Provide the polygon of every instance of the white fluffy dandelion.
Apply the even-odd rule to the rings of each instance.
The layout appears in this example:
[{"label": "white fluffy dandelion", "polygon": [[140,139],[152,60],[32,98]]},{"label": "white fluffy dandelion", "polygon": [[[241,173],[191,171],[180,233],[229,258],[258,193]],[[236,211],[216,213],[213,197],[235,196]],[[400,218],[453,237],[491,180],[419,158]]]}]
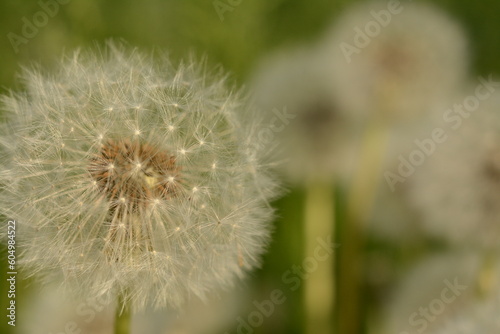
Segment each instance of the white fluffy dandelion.
[{"label": "white fluffy dandelion", "polygon": [[154,58],[112,46],[99,55],[76,52],[51,73],[27,69],[23,75],[27,91],[2,98],[11,122],[4,126],[2,157],[7,165],[1,175],[3,214],[18,220],[18,240],[23,250],[22,263],[31,268],[32,272],[48,276],[59,268],[73,288],[86,295],[110,296],[120,292],[137,310],[147,304],[177,307],[191,295],[202,297],[210,289],[231,284],[235,278],[257,265],[269,237],[269,221],[272,214],[268,201],[275,188],[273,178],[269,177],[251,136],[257,124],[251,121],[241,122],[237,113],[246,108],[243,99],[227,93],[224,80],[220,76],[212,80],[204,68],[190,63],[174,67],[164,57]]},{"label": "white fluffy dandelion", "polygon": [[[478,293],[487,280],[487,275],[491,274],[486,266],[482,255],[476,252],[464,251],[463,252],[438,254],[423,259],[407,272],[392,293],[392,297],[384,311],[382,333],[398,334],[402,333],[413,334],[429,332],[442,326],[452,317],[480,299],[480,294]],[[498,267],[493,272],[498,275]],[[495,288],[498,292],[498,283]]]},{"label": "white fluffy dandelion", "polygon": [[303,47],[279,52],[265,58],[257,69],[253,79],[253,89],[256,101],[262,111],[272,133],[271,139],[276,143],[285,162],[282,165],[287,176],[293,181],[307,181],[312,178],[319,178],[325,180],[330,180],[338,174],[350,169],[354,154],[356,125],[350,121],[349,116],[341,110],[337,104],[336,94],[332,86],[332,79],[324,69],[329,66],[320,56],[316,47]]},{"label": "white fluffy dandelion", "polygon": [[364,116],[377,111],[394,118],[406,118],[427,112],[428,108],[450,94],[465,78],[467,71],[467,44],[461,27],[446,15],[431,5],[418,3],[401,3],[395,7],[396,2],[377,1],[359,4],[354,6],[339,18],[325,38],[325,55],[331,62],[331,75],[335,83],[341,103],[345,108]]},{"label": "white fluffy dandelion", "polygon": [[466,112],[467,118],[456,112],[452,114],[446,113],[449,117],[453,116],[453,122],[445,122],[447,141],[437,146],[435,153],[427,159],[424,165],[420,166],[409,180],[411,184],[409,195],[414,207],[421,213],[423,226],[428,233],[451,241],[457,244],[467,243],[482,247],[498,247],[498,238],[500,234],[500,171],[500,117],[499,113],[500,103],[500,95],[496,91],[488,100],[482,101],[477,110],[471,113]]},{"label": "white fluffy dandelion", "polygon": [[113,333],[113,328],[114,304],[109,305],[105,302],[95,298],[85,298],[77,299],[71,298],[61,290],[59,284],[50,284],[44,287],[43,291],[35,291],[28,295],[29,299],[29,303],[21,303],[18,313],[19,318],[31,320],[27,321],[20,321],[16,327],[17,331],[14,333],[32,334],[47,333],[81,333],[104,334]]}]

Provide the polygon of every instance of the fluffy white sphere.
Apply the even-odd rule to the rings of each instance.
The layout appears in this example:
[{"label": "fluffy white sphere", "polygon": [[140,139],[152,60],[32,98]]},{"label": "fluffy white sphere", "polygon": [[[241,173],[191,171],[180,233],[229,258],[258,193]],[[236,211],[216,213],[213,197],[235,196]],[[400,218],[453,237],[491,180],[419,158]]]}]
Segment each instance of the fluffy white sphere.
[{"label": "fluffy white sphere", "polygon": [[330,70],[342,106],[357,113],[364,118],[377,111],[396,119],[405,119],[428,112],[428,108],[450,94],[466,77],[468,65],[467,42],[461,27],[441,11],[428,4],[393,1],[371,1],[353,6],[337,20],[325,38],[325,56],[330,60],[331,66]]},{"label": "fluffy white sphere", "polygon": [[[383,328],[382,332],[390,334],[415,334],[429,332],[442,326],[458,312],[461,312],[479,299],[477,292],[485,269],[485,261],[479,253],[470,252],[445,253],[427,257],[420,261],[405,274],[394,291],[382,318]],[[494,273],[499,273],[497,268]]]},{"label": "fluffy white sphere", "polygon": [[258,66],[253,76],[252,85],[256,101],[269,125],[271,141],[276,144],[284,161],[283,170],[289,180],[303,182],[311,179],[330,180],[340,174],[344,176],[350,174],[354,164],[360,129],[360,125],[352,121],[349,114],[338,106],[336,93],[329,72],[324,70],[329,67],[316,45],[283,50],[268,56]]},{"label": "fluffy white sphere", "polygon": [[3,128],[1,155],[5,165],[0,176],[0,184],[3,189],[0,199],[3,213],[19,223],[18,240],[22,250],[22,263],[43,276],[48,276],[60,268],[71,288],[86,295],[112,296],[117,293],[124,294],[137,310],[147,304],[177,307],[192,294],[202,297],[211,288],[230,285],[237,276],[256,266],[269,238],[269,222],[273,212],[267,202],[274,193],[276,183],[267,173],[254,137],[258,124],[247,117],[243,123],[238,114],[246,110],[244,99],[229,93],[220,74],[212,79],[203,67],[190,63],[172,66],[165,56],[154,57],[112,46],[98,53],[77,52],[61,62],[54,72],[47,73],[37,70],[26,70],[23,74],[26,91],[3,98],[3,108],[11,119]]},{"label": "fluffy white sphere", "polygon": [[[423,165],[418,167],[414,175],[408,179],[411,184],[409,195],[413,205],[421,214],[423,226],[429,233],[461,245],[465,243],[483,247],[491,247],[498,248],[498,238],[500,234],[500,208],[498,204],[500,200],[500,117],[499,113],[500,103],[500,93],[494,92],[488,99],[480,101],[477,109],[470,113],[464,108],[466,117],[457,112],[451,113],[451,108],[447,113],[447,118],[455,121],[440,124],[445,131],[447,140],[443,143],[437,144],[435,153],[428,157]],[[457,102],[456,107],[468,100],[474,95],[464,95]]]}]

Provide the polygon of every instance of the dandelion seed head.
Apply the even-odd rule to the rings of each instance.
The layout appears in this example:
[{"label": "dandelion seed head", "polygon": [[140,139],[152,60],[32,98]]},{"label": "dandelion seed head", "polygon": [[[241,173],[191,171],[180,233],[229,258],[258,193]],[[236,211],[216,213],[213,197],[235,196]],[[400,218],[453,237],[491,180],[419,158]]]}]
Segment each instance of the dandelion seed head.
[{"label": "dandelion seed head", "polygon": [[346,170],[351,169],[352,160],[350,155],[356,142],[357,125],[353,122],[349,110],[338,108],[336,92],[333,88],[332,79],[326,70],[330,65],[330,61],[325,60],[317,47],[309,46],[283,50],[264,59],[255,72],[252,85],[256,100],[267,128],[259,131],[255,145],[276,146],[282,160],[281,169],[289,180],[300,182],[313,178],[329,180],[337,174],[344,175]]},{"label": "dandelion seed head", "polygon": [[[369,117],[375,112],[380,113],[392,120],[412,120],[425,114],[434,104],[438,104],[452,95],[466,79],[468,70],[468,51],[467,40],[462,27],[445,13],[433,5],[422,3],[412,3],[401,6],[398,13],[390,14],[390,24],[380,24],[373,15],[387,9],[387,3],[383,1],[369,1],[354,5],[338,18],[324,39],[324,56],[331,65],[324,70],[329,72],[334,82],[334,88],[338,93],[338,101],[341,106],[355,112],[362,119]],[[358,40],[359,29],[365,34],[376,24],[380,31],[376,34],[368,32],[367,41],[362,44]]]},{"label": "dandelion seed head", "polygon": [[450,286],[446,283],[468,287],[465,290],[461,289],[453,302],[445,305],[440,317],[436,317],[435,321],[430,322],[427,330],[432,333],[445,324],[448,319],[456,314],[460,314],[472,304],[476,303],[480,298],[477,293],[477,283],[480,279],[484,258],[479,252],[468,251],[449,252],[424,258],[415,264],[401,279],[391,299],[388,303],[385,315],[382,320],[384,333],[415,333],[415,327],[408,322],[408,316],[421,307],[427,307],[430,302],[440,297],[443,290]]},{"label": "dandelion seed head", "polygon": [[[20,229],[18,241],[24,250],[20,262],[27,270],[49,280],[60,271],[69,290],[84,295],[98,295],[111,300],[119,291],[131,300],[134,308],[141,309],[147,305],[180,307],[190,295],[204,296],[209,290],[229,286],[246,271],[256,267],[269,239],[269,224],[272,214],[268,201],[277,194],[276,182],[263,159],[249,157],[259,153],[246,145],[260,124],[253,120],[242,120],[239,114],[247,107],[247,101],[238,94],[231,94],[218,74],[209,75],[204,67],[188,62],[174,67],[165,56],[152,57],[117,46],[111,46],[99,52],[77,52],[63,61],[51,74],[32,69],[24,72],[25,91],[3,98],[2,109],[8,114],[9,122],[1,127],[0,152],[4,172],[0,172],[0,202],[5,215],[16,218]],[[207,221],[220,220],[242,226],[237,230],[207,228]],[[206,250],[218,248],[217,257]],[[219,162],[216,170],[210,168],[214,161]]]},{"label": "dandelion seed head", "polygon": [[[407,195],[411,205],[421,216],[420,225],[424,231],[436,237],[461,245],[467,244],[482,248],[498,249],[498,239],[500,235],[500,205],[500,169],[498,163],[498,155],[500,151],[500,118],[498,112],[500,105],[500,93],[494,92],[489,99],[482,101],[480,109],[470,117],[463,120],[463,124],[455,130],[446,132],[448,137],[445,143],[440,144],[439,151],[427,158],[425,164],[419,167],[418,173],[409,178]],[[458,98],[461,100],[470,95],[473,91]]]}]

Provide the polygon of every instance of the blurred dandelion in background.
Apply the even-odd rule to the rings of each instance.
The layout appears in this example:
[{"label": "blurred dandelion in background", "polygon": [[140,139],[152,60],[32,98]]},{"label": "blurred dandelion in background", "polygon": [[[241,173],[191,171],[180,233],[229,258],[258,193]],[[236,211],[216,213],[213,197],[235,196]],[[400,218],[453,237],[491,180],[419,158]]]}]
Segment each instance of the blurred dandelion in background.
[{"label": "blurred dandelion in background", "polygon": [[[362,291],[366,261],[365,246],[368,242],[370,232],[375,231],[382,237],[391,236],[400,241],[401,231],[408,230],[403,224],[408,218],[407,204],[399,200],[401,192],[387,192],[381,183],[384,172],[393,166],[396,157],[403,153],[413,142],[416,135],[427,125],[425,121],[433,111],[438,110],[465,80],[468,73],[468,48],[462,27],[432,5],[390,2],[368,2],[354,5],[339,16],[323,38],[323,57],[329,60],[330,66],[326,68],[333,80],[333,89],[338,97],[338,106],[354,115],[364,124],[364,132],[357,165],[347,191],[347,204],[344,233],[341,240],[346,245],[340,251],[339,303],[343,305],[339,310],[339,331],[348,333],[361,331],[359,320],[363,311]],[[378,220],[379,226],[369,226],[373,219]]]},{"label": "blurred dandelion in background", "polygon": [[[499,177],[499,148],[498,144],[500,119],[498,113],[500,106],[500,95],[496,91],[487,100],[481,101],[479,107],[465,119],[456,112],[457,122],[449,123],[448,140],[438,147],[436,153],[429,157],[427,163],[423,165],[410,181],[412,185],[409,194],[414,206],[422,216],[422,227],[431,235],[448,240],[458,246],[471,246],[489,249],[497,249],[500,228],[499,219],[500,215],[498,203],[499,197],[498,185]],[[464,99],[469,95],[464,95],[459,101]]]},{"label": "blurred dandelion in background", "polygon": [[380,2],[363,3],[355,5],[338,18],[325,38],[326,56],[331,59],[331,74],[342,107],[369,118],[372,113],[381,113],[390,119],[411,120],[413,116],[420,116],[427,113],[432,105],[451,95],[466,77],[468,68],[468,46],[462,27],[442,11],[429,4],[419,3]]},{"label": "blurred dandelion in background", "polygon": [[182,334],[203,334],[224,333],[229,331],[233,327],[235,319],[244,312],[248,301],[248,293],[239,288],[228,291],[218,291],[214,293],[210,293],[205,300],[193,298],[180,310],[158,310],[146,309],[137,314],[133,317],[131,333],[156,333],[167,334],[171,333]]},{"label": "blurred dandelion in background", "polygon": [[[31,320],[19,323],[18,332],[27,334],[73,332],[100,334],[113,333],[113,322],[115,303],[109,304],[106,299],[85,296],[77,299],[71,297],[55,282],[42,287],[38,287],[30,293],[29,297],[31,302],[21,306],[18,317]],[[155,309],[148,307],[141,311],[133,314],[130,334],[151,333],[166,334],[170,333],[183,334],[204,334],[221,333],[231,327],[235,319],[244,308],[246,293],[237,288],[236,291],[221,291],[209,293],[204,301],[194,298],[185,304],[182,309],[176,310]],[[54,314],[58,316],[46,316]]]},{"label": "blurred dandelion in background", "polygon": [[467,309],[457,314],[446,322],[446,324],[442,325],[440,329],[430,332],[432,334],[462,334],[485,333],[494,333],[500,331],[500,322],[497,317],[498,309],[500,305],[498,294],[488,298],[487,300],[469,305]]},{"label": "blurred dandelion in background", "polygon": [[[332,79],[324,68],[330,65],[322,60],[317,45],[282,50],[266,57],[260,63],[253,75],[252,84],[256,102],[267,121],[276,123],[274,136],[283,160],[281,165],[285,179],[295,183],[305,183],[313,179],[329,182],[339,175],[344,175],[352,169],[356,139],[356,123],[351,120],[346,112],[338,107],[336,94],[332,86]],[[277,113],[286,117],[286,123],[277,117]]]},{"label": "blurred dandelion in background", "polygon": [[[483,256],[480,252],[457,250],[431,255],[414,264],[402,278],[388,300],[384,311],[381,332],[388,333],[397,333],[406,332],[412,334],[427,331],[431,332],[441,327],[451,318],[467,309],[471,305],[481,302],[483,297],[481,292],[485,287],[482,283],[485,279],[486,274],[493,277],[498,277],[499,267],[486,268],[484,265]],[[487,287],[488,293],[497,292],[499,287],[497,282]]]},{"label": "blurred dandelion in background", "polygon": [[[303,47],[290,50],[283,50],[264,59],[258,67],[252,79],[253,94],[262,116],[269,124],[273,124],[274,136],[279,154],[283,161],[280,165],[283,178],[305,188],[306,196],[304,204],[303,231],[304,256],[312,256],[318,237],[326,235],[334,237],[334,181],[339,172],[349,165],[349,146],[345,150],[343,144],[349,144],[349,124],[341,110],[337,109],[335,97],[331,88],[331,78],[325,75],[324,66],[315,47]],[[305,284],[304,301],[306,309],[306,333],[329,333],[334,306],[334,274],[331,264],[333,260],[328,263],[323,263],[310,274]]]},{"label": "blurred dandelion in background", "polygon": [[[113,333],[114,303],[109,305],[106,301],[95,298],[84,297],[80,299],[69,298],[68,294],[64,293],[57,284],[51,283],[30,295],[30,303],[22,307],[19,311],[19,316],[31,321],[19,322],[18,328],[18,332],[28,334],[51,333],[60,333],[61,331],[100,334],[106,334]],[[47,316],[54,314],[58,316]]]}]

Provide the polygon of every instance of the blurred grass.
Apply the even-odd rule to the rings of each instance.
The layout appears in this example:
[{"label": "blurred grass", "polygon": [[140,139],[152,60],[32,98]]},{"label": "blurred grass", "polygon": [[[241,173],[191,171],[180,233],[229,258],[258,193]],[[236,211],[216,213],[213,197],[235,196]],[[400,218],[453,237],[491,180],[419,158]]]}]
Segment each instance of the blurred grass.
[{"label": "blurred grass", "polygon": [[[233,73],[240,83],[247,77],[259,56],[283,45],[312,40],[325,29],[339,12],[354,1],[348,0],[333,1],[329,0],[243,0],[230,11],[225,12],[221,21],[212,1],[200,0],[183,1],[163,0],[145,0],[140,2],[129,0],[73,0],[59,7],[59,12],[26,44],[19,45],[19,54],[15,53],[7,37],[8,32],[12,32],[20,35],[24,17],[31,21],[34,14],[41,9],[37,1],[1,0],[0,5],[0,46],[1,50],[0,87],[4,89],[12,86],[14,77],[20,65],[35,61],[49,63],[63,51],[102,42],[108,38],[121,39],[146,49],[159,48],[168,50],[174,58],[180,59],[190,52],[207,56],[212,63],[220,64]],[[500,68],[497,59],[500,49],[500,33],[497,15],[500,5],[499,1],[489,0],[473,3],[466,0],[438,0],[432,1],[443,7],[463,23],[470,37],[473,53],[473,69],[478,73],[500,73]]]},{"label": "blurred grass", "polygon": [[[202,0],[179,1],[169,0],[146,0],[142,1],[122,0],[73,0],[59,7],[59,12],[26,44],[19,45],[19,53],[15,53],[6,35],[11,32],[21,35],[23,16],[31,21],[34,14],[41,9],[37,1],[0,0],[0,93],[17,88],[16,75],[21,65],[40,62],[49,66],[62,52],[83,46],[93,46],[111,38],[126,41],[132,45],[151,50],[156,49],[167,50],[173,58],[179,60],[191,53],[200,56],[207,56],[209,64],[219,64],[232,73],[235,82],[242,86],[260,57],[285,45],[314,41],[339,13],[354,0],[244,0],[231,11],[224,12],[224,21],[217,14],[212,1]],[[478,3],[467,0],[437,0],[432,2],[440,5],[465,26],[471,45],[473,75],[500,74],[500,63],[497,57],[500,53],[500,0],[484,0]],[[264,267],[253,275],[265,297],[265,290],[284,289],[281,275],[294,264],[302,262],[302,238],[301,231],[303,192],[297,188],[275,203],[278,214],[273,242],[264,260]],[[265,322],[262,327],[255,329],[255,333],[302,333],[301,289],[293,292],[287,291],[287,300],[282,309]],[[381,255],[401,263],[398,245],[387,244],[384,240],[369,240],[366,251],[374,256]],[[0,268],[1,289],[0,307],[4,308],[6,301],[5,268]],[[374,287],[367,285],[369,303],[377,303],[385,295],[373,295]],[[11,333],[4,318],[0,324],[0,333]],[[417,244],[410,252],[410,259],[422,249]],[[5,248],[0,250],[1,264],[5,264]]]},{"label": "blurred grass", "polygon": [[302,223],[304,214],[304,209],[305,193],[304,189],[297,188],[291,190],[287,195],[274,203],[276,209],[277,221],[282,222],[275,225],[273,236],[273,240],[269,250],[263,259],[263,268],[258,274],[260,280],[264,283],[261,288],[266,289],[268,285],[270,290],[277,288],[283,290],[286,297],[286,301],[283,305],[281,310],[285,316],[284,321],[279,323],[279,328],[274,328],[272,332],[269,328],[265,328],[257,329],[256,333],[270,333],[268,332],[297,334],[302,333],[304,319],[302,302],[303,286],[302,282],[297,290],[293,291],[283,280],[282,275],[294,265],[300,265],[302,262],[302,256],[304,248]]}]

